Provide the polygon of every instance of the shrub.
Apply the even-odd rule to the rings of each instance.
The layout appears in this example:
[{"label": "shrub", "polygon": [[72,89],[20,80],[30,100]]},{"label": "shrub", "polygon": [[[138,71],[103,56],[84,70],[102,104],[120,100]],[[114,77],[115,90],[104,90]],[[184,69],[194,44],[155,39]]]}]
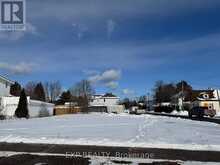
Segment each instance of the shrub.
[{"label": "shrub", "polygon": [[19,101],[18,106],[15,112],[15,116],[19,118],[29,118],[28,106],[27,99],[25,92],[25,91],[23,88],[20,94],[20,98]]},{"label": "shrub", "polygon": [[4,115],[0,115],[0,120],[5,120],[6,118]]},{"label": "shrub", "polygon": [[41,106],[41,110],[39,112],[39,117],[48,117],[50,115],[48,109],[47,111],[46,105],[42,104]]}]

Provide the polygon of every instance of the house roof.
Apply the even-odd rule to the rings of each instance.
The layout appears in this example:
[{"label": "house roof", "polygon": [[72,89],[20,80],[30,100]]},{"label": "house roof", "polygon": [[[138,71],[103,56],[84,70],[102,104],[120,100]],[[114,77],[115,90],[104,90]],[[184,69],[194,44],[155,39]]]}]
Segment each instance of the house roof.
[{"label": "house roof", "polygon": [[104,94],[98,94],[91,96],[94,98],[100,98],[105,99],[103,98],[108,99],[120,99],[120,97],[116,97],[118,96],[111,94],[113,93],[108,93]]},{"label": "house roof", "polygon": [[107,93],[102,97],[117,97],[117,96],[111,93]]},{"label": "house roof", "polygon": [[215,91],[213,90],[193,90],[192,92],[192,96],[191,97],[192,101],[193,101],[197,100],[200,96],[200,95],[204,93],[209,95],[209,98],[214,98],[213,92]]},{"label": "house roof", "polygon": [[12,84],[16,83],[14,81],[10,80],[4,76],[0,75],[0,80],[6,82],[7,82],[12,85]]}]

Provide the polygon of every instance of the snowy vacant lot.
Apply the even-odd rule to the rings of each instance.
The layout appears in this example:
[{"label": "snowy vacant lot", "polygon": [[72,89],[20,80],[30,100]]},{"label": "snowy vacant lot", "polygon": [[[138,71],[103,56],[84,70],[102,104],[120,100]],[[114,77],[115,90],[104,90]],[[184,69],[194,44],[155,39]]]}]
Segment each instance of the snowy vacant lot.
[{"label": "snowy vacant lot", "polygon": [[8,120],[0,121],[0,142],[14,142],[37,143],[69,144],[92,145],[122,146],[139,147],[172,148],[190,149],[199,150],[216,150],[220,151],[220,125],[211,123],[187,120],[182,119],[165,117],[145,115],[139,116],[124,114],[119,115],[111,114],[78,114],[76,115],[68,115],[43,118],[38,118],[26,120],[27,119],[15,120]]}]

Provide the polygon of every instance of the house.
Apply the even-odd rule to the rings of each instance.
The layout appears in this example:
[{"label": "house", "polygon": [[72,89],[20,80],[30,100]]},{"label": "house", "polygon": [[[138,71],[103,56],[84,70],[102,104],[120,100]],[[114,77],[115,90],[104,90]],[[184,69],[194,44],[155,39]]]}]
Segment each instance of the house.
[{"label": "house", "polygon": [[93,95],[90,100],[89,105],[92,106],[105,106],[118,105],[119,103],[120,98],[114,95],[110,94],[106,93],[108,94],[102,95]]},{"label": "house", "polygon": [[123,105],[119,105],[120,98],[110,93],[108,93],[104,95],[93,95],[90,100],[88,108],[89,112],[101,112],[116,113],[120,113],[124,112],[124,107]]},{"label": "house", "polygon": [[192,106],[197,106],[206,107],[210,109],[215,109],[217,113],[220,113],[220,90],[196,90],[198,91],[193,91],[192,98]]},{"label": "house", "polygon": [[10,96],[10,89],[11,85],[15,84],[14,83],[14,82],[5,77],[0,75],[0,97],[3,96]]},{"label": "house", "polygon": [[185,99],[187,95],[187,93],[183,92],[183,93],[181,92],[174,96],[173,99],[175,100],[174,103],[180,107],[185,110],[187,109],[191,109],[193,107],[198,106],[202,107],[206,107],[210,109],[214,109],[218,112],[220,113],[220,90],[217,90],[210,89],[206,90],[192,90],[190,94],[189,96],[188,94],[188,100]]},{"label": "house", "polygon": [[[17,97],[10,95],[10,87],[15,83],[5,77],[0,75],[0,116],[4,116],[7,118],[13,117],[14,115],[19,102],[19,98],[21,97]],[[53,115],[54,104],[52,104],[40,101],[35,100],[31,100],[29,96],[27,96],[27,100],[29,112],[29,116],[32,117],[38,117],[49,116]]]},{"label": "house", "polygon": [[[193,90],[191,96],[191,101],[201,100],[208,99],[212,99],[217,98],[217,94],[216,92],[218,91],[214,90]],[[216,93],[216,95],[213,94]]]}]

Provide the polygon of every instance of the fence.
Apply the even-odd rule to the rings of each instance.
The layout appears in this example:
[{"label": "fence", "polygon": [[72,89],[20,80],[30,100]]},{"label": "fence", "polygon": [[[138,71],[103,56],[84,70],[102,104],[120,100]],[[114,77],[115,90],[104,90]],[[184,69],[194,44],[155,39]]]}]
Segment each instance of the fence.
[{"label": "fence", "polygon": [[82,112],[82,111],[81,107],[68,107],[62,106],[58,106],[54,108],[54,115],[60,115],[69,114],[73,114]]}]

